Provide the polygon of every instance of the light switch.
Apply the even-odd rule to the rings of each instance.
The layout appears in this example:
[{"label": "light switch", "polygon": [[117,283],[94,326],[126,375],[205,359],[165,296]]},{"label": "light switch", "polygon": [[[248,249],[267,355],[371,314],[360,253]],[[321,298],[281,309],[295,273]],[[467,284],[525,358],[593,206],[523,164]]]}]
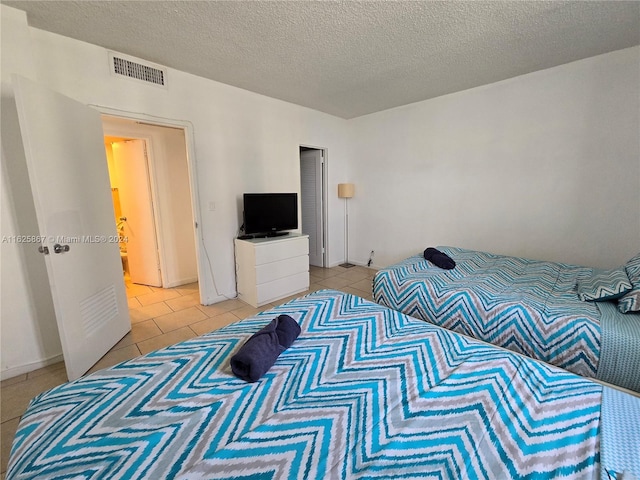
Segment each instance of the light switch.
[{"label": "light switch", "polygon": [[214,201],[210,201],[209,204],[209,211],[215,211],[216,209],[216,205]]}]

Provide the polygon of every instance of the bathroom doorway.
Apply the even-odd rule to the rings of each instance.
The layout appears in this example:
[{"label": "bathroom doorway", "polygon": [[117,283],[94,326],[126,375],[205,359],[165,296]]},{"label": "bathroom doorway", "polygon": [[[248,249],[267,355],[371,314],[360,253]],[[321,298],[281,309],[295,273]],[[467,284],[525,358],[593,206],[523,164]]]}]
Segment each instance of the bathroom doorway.
[{"label": "bathroom doorway", "polygon": [[128,282],[155,287],[170,288],[198,282],[198,268],[185,135],[183,129],[150,124],[115,117],[103,116],[103,127],[114,209],[114,220],[118,232],[123,274]]},{"label": "bathroom doorway", "polygon": [[137,284],[158,287],[162,287],[161,271],[158,253],[158,245],[149,172],[148,148],[145,139],[128,139],[113,137],[105,137],[105,145],[109,167],[110,181],[121,260],[125,279]]}]

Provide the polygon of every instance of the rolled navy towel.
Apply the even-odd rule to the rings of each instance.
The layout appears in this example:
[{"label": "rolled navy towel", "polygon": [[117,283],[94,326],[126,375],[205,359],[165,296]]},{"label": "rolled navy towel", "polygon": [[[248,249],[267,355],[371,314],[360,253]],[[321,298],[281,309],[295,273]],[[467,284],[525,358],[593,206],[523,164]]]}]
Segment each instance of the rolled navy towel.
[{"label": "rolled navy towel", "polygon": [[289,348],[297,338],[301,332],[301,329],[299,325],[292,317],[283,314],[278,316],[276,319],[277,320],[276,331],[280,345],[285,349]]},{"label": "rolled navy towel", "polygon": [[230,363],[234,375],[248,382],[255,382],[271,368],[280,354],[290,346],[300,333],[300,328],[296,321],[287,315],[280,315],[274,319],[267,325],[251,336],[231,358]]},{"label": "rolled navy towel", "polygon": [[423,254],[424,258],[432,263],[437,266],[443,269],[453,269],[456,265],[455,261],[450,257],[446,254],[432,247],[428,247]]}]

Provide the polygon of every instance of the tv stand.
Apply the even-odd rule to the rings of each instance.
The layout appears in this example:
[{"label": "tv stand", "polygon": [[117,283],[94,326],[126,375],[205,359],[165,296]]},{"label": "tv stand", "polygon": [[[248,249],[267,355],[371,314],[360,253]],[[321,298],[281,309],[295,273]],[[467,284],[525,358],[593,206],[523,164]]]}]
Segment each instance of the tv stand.
[{"label": "tv stand", "polygon": [[257,237],[250,239],[235,239],[235,248],[238,298],[255,307],[259,307],[266,304],[304,291],[309,288],[309,278],[308,235],[285,232],[274,232],[278,235]]},{"label": "tv stand", "polygon": [[278,237],[283,236],[289,235],[289,232],[283,231],[285,232],[270,232],[263,236],[266,238]]}]

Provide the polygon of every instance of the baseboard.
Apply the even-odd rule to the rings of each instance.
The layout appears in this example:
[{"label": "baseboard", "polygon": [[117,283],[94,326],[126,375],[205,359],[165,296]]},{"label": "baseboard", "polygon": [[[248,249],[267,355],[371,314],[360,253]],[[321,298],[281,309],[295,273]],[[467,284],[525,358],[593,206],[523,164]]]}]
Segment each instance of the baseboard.
[{"label": "baseboard", "polygon": [[202,305],[206,306],[213,305],[217,303],[228,300],[238,299],[238,297],[237,293],[233,293],[229,295],[219,294],[212,298],[204,298],[200,301],[202,301]]},{"label": "baseboard", "polygon": [[173,288],[178,287],[192,283],[198,282],[198,278],[197,276],[195,277],[191,277],[184,279],[175,280],[162,287],[163,288]]},{"label": "baseboard", "polygon": [[40,361],[34,362],[19,366],[13,367],[3,370],[0,374],[0,379],[4,380],[32,372],[33,371],[63,361],[63,356],[64,355],[60,354]]}]

